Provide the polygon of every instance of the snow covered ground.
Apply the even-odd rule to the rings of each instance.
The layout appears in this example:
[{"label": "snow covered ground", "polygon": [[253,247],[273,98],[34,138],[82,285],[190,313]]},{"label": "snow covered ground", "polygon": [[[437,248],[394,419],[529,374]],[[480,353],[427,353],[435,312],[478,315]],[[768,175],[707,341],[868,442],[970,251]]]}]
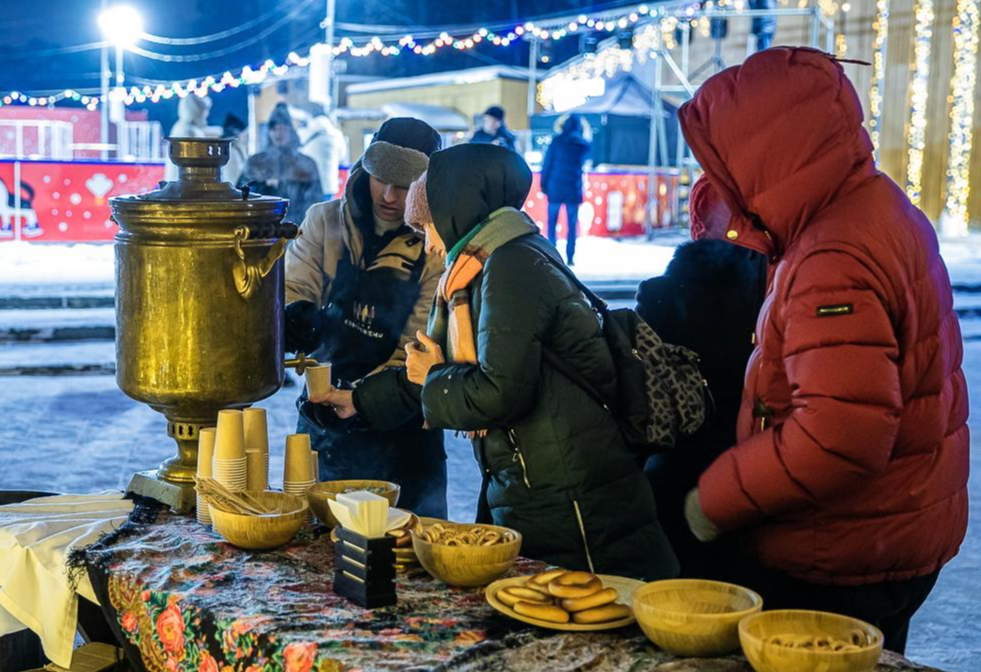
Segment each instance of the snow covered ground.
[{"label": "snow covered ground", "polygon": [[[114,270],[113,245],[104,243],[70,245],[17,242],[0,243],[0,294],[6,288],[17,286],[20,292],[32,287],[39,292],[57,285],[95,285],[103,288],[112,286]],[[622,240],[596,237],[584,237],[577,241],[576,272],[583,280],[638,280],[661,274],[670,260],[676,246],[688,239],[684,232],[657,232],[653,241],[635,238]],[[941,241],[941,250],[955,283],[981,283],[981,233],[962,238],[950,238]],[[564,251],[564,243],[558,246]]]},{"label": "snow covered ground", "polygon": [[[79,329],[92,328],[96,334],[111,328],[114,321],[111,308],[26,310],[4,300],[34,300],[44,297],[112,297],[113,249],[109,244],[68,245],[0,243],[0,406],[6,414],[0,426],[0,489],[37,489],[84,493],[125,486],[133,472],[155,465],[174,452],[161,415],[121,394],[110,374],[115,350],[111,340],[72,340]],[[942,250],[956,288],[955,305],[961,313],[965,345],[965,371],[972,394],[972,426],[971,529],[959,555],[943,572],[937,587],[914,621],[908,653],[912,659],[953,672],[974,672],[981,657],[981,631],[976,624],[977,606],[981,601],[981,491],[981,234],[962,239],[941,241]],[[631,283],[663,272],[683,234],[659,233],[653,241],[584,238],[579,242],[575,272],[595,285],[623,283],[629,296]],[[459,521],[473,518],[480,478],[468,442],[448,434],[450,516]],[[260,404],[269,411],[269,425],[274,447],[271,463],[272,483],[282,482],[282,438],[294,430],[296,417],[294,402],[300,388],[293,385]],[[101,375],[10,376],[18,366],[49,367],[77,373],[82,363]],[[37,330],[39,342],[16,342],[23,330]],[[67,333],[67,340],[52,342],[52,336]]]}]

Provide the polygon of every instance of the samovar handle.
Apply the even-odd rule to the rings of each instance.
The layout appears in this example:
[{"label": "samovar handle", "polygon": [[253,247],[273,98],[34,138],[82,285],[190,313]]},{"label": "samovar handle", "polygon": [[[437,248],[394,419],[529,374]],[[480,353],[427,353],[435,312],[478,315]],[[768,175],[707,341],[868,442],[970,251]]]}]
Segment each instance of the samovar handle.
[{"label": "samovar handle", "polygon": [[[258,232],[247,226],[239,226],[234,230],[235,242],[235,251],[238,258],[233,267],[233,277],[237,291],[244,299],[249,300],[258,290],[262,281],[272,270],[279,259],[284,255],[289,240],[298,237],[301,233],[299,227],[293,223],[283,222],[284,223],[260,227]],[[251,238],[278,238],[264,258],[257,262],[251,263],[246,260],[243,243]]]}]

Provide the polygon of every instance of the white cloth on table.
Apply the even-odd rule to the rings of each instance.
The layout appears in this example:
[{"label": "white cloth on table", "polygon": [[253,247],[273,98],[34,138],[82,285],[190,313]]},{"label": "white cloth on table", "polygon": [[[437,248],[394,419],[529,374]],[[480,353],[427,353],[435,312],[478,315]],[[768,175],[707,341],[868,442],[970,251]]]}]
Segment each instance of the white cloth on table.
[{"label": "white cloth on table", "polygon": [[126,522],[134,502],[125,500],[119,491],[91,495],[62,495],[32,499],[19,504],[0,506],[0,637],[28,627],[40,637],[45,655],[57,665],[70,668],[77,624],[78,594],[97,603],[88,575],[81,575],[75,593],[70,585],[66,561],[72,551],[92,544],[103,534],[119,527]]}]

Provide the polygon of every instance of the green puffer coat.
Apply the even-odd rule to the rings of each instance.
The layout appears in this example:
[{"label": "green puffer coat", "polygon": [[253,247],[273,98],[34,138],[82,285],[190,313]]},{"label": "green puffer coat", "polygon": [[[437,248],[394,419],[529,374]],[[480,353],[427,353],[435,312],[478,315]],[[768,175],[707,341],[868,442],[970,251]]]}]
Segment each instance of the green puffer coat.
[{"label": "green puffer coat", "polygon": [[[485,437],[474,440],[475,454],[485,478],[486,502],[494,523],[517,529],[524,537],[521,554],[564,567],[652,580],[676,577],[679,565],[658,521],[652,491],[637,462],[625,444],[614,419],[579,387],[542,360],[542,349],[548,348],[573,366],[597,388],[614,396],[615,369],[597,317],[588,302],[558,267],[548,241],[535,233],[511,241],[494,250],[471,287],[471,314],[480,365],[444,364],[432,368],[422,392],[423,413],[430,427],[463,430],[490,430]],[[435,225],[449,248],[499,207],[521,205],[530,185],[530,173],[518,155],[492,146],[464,145],[433,154],[426,184]]]}]

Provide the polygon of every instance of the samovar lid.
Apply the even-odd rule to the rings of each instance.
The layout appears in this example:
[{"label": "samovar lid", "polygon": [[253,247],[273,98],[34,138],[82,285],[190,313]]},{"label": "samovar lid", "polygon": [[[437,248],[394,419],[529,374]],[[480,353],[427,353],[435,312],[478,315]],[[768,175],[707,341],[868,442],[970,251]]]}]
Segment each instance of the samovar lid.
[{"label": "samovar lid", "polygon": [[279,197],[250,194],[248,188],[239,191],[231,184],[221,180],[221,167],[228,163],[231,139],[203,138],[169,138],[169,156],[178,169],[178,180],[160,183],[160,188],[144,194],[109,198],[114,221],[120,226],[122,236],[140,231],[153,235],[192,235],[183,227],[193,225],[194,235],[229,235],[241,224],[259,225],[280,223],[286,215],[289,201]]},{"label": "samovar lid", "polygon": [[221,168],[228,163],[230,156],[230,145],[233,140],[224,138],[186,138],[175,137],[168,138],[170,159],[178,168],[178,180],[160,183],[158,189],[141,195],[123,196],[110,199],[114,206],[142,203],[156,203],[198,201],[240,203],[245,207],[285,205],[289,202],[279,197],[250,194],[248,188],[239,191],[230,183],[221,180]]}]

